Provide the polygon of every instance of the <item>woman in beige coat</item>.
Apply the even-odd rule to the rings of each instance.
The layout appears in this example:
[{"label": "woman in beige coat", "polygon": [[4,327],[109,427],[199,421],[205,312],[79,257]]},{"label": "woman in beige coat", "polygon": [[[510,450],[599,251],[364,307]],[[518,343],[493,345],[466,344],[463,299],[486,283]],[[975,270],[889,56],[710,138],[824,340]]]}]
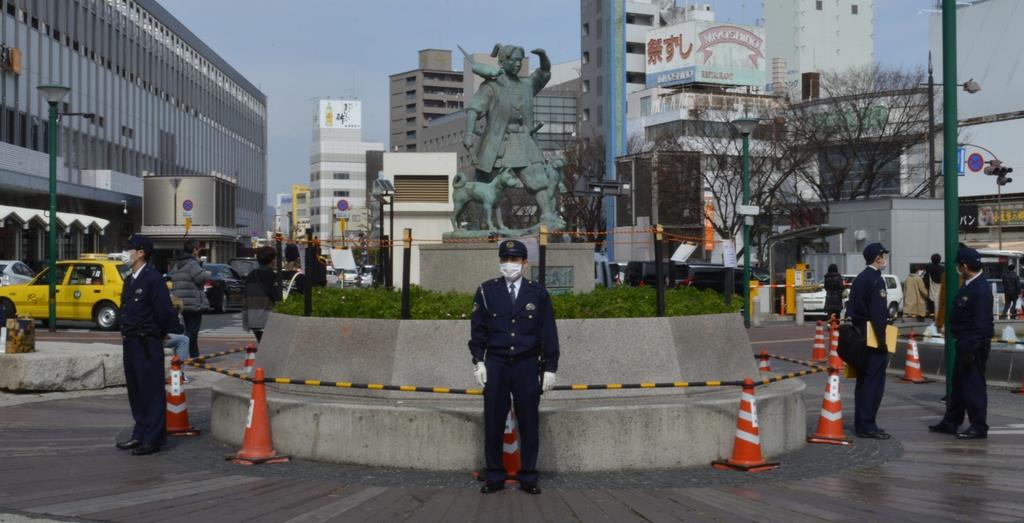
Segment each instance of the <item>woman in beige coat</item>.
[{"label": "woman in beige coat", "polygon": [[916,273],[911,273],[907,278],[905,283],[904,315],[913,317],[918,320],[923,320],[927,313],[927,306],[928,292],[925,286],[922,276],[923,270]]}]

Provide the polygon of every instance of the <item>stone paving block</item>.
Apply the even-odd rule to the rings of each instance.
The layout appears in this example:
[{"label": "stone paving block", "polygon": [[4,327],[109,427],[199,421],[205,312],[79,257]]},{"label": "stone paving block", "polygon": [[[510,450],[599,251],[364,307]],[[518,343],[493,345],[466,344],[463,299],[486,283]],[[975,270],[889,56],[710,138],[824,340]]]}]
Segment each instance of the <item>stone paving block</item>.
[{"label": "stone paving block", "polygon": [[0,389],[20,392],[90,390],[125,385],[121,345],[90,343],[36,342],[36,352],[20,354],[0,354]]}]

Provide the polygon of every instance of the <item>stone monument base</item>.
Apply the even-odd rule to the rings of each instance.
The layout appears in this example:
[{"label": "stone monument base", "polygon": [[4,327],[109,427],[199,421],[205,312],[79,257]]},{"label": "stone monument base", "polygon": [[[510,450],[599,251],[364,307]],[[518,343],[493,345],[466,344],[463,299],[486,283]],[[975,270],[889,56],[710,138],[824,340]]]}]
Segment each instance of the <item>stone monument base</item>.
[{"label": "stone monument base", "polygon": [[[473,293],[482,281],[499,276],[498,265],[498,243],[473,242],[420,245],[420,286],[431,290]],[[553,292],[570,292],[583,293],[592,291],[595,285],[594,268],[594,243],[550,243],[546,251],[546,286]],[[525,237],[518,240],[526,244],[529,252],[527,278],[536,279],[539,265],[537,237]]]}]

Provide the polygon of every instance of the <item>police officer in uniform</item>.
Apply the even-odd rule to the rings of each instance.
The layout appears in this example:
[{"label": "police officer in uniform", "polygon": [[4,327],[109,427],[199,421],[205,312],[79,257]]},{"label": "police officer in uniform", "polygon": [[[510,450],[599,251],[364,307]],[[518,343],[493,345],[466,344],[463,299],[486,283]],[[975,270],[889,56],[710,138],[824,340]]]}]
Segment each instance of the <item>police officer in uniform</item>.
[{"label": "police officer in uniform", "polygon": [[554,386],[559,356],[559,344],[554,314],[549,294],[543,286],[522,277],[527,265],[527,248],[519,241],[509,240],[501,242],[499,252],[501,277],[483,282],[476,291],[471,319],[471,337],[469,344],[477,382],[484,388],[484,406],[486,479],[480,493],[492,493],[503,489],[506,475],[503,465],[503,435],[509,408],[513,406],[518,423],[521,454],[521,469],[518,473],[520,489],[531,494],[539,494],[536,466],[539,442],[538,434],[540,393]]},{"label": "police officer in uniform", "polygon": [[132,455],[154,454],[166,443],[165,422],[166,399],[165,394],[163,339],[170,332],[179,333],[183,331],[172,304],[164,278],[148,261],[154,250],[152,241],[144,235],[133,234],[126,249],[129,259],[131,274],[126,276],[122,292],[121,315],[121,331],[123,339],[123,359],[129,403],[135,422],[130,440],[116,443],[121,450],[132,449]]},{"label": "police officer in uniform", "polygon": [[[982,273],[982,264],[980,254],[972,248],[960,247],[956,260],[958,271],[965,277],[965,284],[956,295],[950,317],[950,330],[956,341],[956,358],[952,378],[952,392],[947,403],[945,415],[939,423],[929,426],[930,431],[956,435],[960,439],[983,439],[987,437],[988,426],[986,422],[987,406],[987,394],[985,376],[985,369],[994,330],[992,314],[993,306],[993,296],[988,281]],[[966,431],[957,432],[966,414],[969,418],[970,424]]]},{"label": "police officer in uniform", "polygon": [[890,435],[877,426],[876,417],[883,397],[888,356],[885,340],[885,330],[888,319],[887,296],[885,283],[880,271],[886,267],[888,251],[879,243],[872,243],[865,248],[863,253],[867,266],[855,279],[851,286],[847,308],[847,317],[852,320],[852,324],[867,336],[867,328],[873,329],[879,344],[878,349],[868,348],[865,367],[857,370],[855,392],[855,432],[860,438],[889,439]]}]

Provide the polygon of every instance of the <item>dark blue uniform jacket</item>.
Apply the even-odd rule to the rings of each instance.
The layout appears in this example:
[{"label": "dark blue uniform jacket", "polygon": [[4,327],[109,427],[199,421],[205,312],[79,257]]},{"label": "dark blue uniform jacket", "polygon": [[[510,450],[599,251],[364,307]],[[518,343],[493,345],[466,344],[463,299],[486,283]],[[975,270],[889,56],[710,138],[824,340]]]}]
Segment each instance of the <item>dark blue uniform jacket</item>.
[{"label": "dark blue uniform jacket", "polygon": [[884,343],[886,326],[888,318],[887,297],[886,285],[880,271],[870,266],[864,269],[855,279],[851,285],[847,309],[847,315],[856,327],[862,329],[866,338],[867,334],[865,327],[868,322],[873,326],[876,337],[880,342]]},{"label": "dark blue uniform jacket", "polygon": [[956,350],[958,358],[964,358],[971,362],[983,351],[987,351],[994,333],[993,316],[993,297],[990,285],[983,273],[960,289],[955,297],[950,319],[950,329],[956,340]]},{"label": "dark blue uniform jacket", "polygon": [[173,307],[165,281],[161,274],[148,263],[141,271],[137,279],[132,279],[131,274],[126,275],[122,293],[121,314],[121,331],[123,336],[153,336],[161,339],[167,334],[178,330],[179,323],[177,313]]},{"label": "dark blue uniform jacket", "polygon": [[556,373],[559,359],[559,343],[553,308],[548,291],[536,282],[523,279],[518,292],[516,301],[513,305],[505,278],[496,278],[482,283],[476,292],[471,320],[471,335],[469,346],[474,364],[483,361],[485,356],[506,359],[520,359],[528,357],[540,357],[543,362],[543,371]]}]

